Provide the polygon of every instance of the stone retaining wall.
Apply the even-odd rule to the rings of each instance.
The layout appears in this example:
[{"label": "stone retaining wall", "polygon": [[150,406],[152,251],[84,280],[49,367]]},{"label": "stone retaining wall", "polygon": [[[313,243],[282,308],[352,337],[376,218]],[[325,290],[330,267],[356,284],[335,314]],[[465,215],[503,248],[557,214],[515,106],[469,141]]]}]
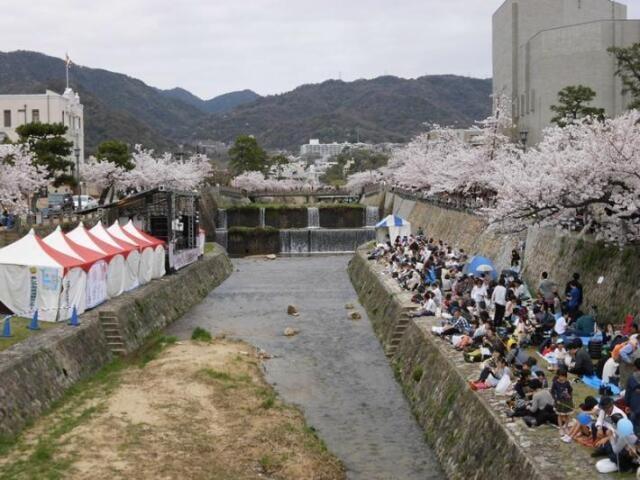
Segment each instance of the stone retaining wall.
[{"label": "stone retaining wall", "polygon": [[174,274],[152,282],[132,292],[124,294],[81,316],[81,325],[77,327],[61,326],[38,334],[0,353],[0,436],[14,436],[29,422],[43,413],[75,383],[93,374],[113,359],[100,323],[99,314],[107,312],[117,318],[127,352],[133,352],[152,334],[179,318],[200,301],[214,288],[224,281],[232,273],[232,266],[226,254],[218,246],[214,253],[208,254],[200,261]]},{"label": "stone retaining wall", "polygon": [[[461,353],[430,333],[430,328],[437,320],[409,320],[401,315],[411,308],[410,295],[404,292],[390,279],[381,277],[380,266],[366,260],[363,250],[356,253],[349,266],[349,273],[353,284],[380,340],[390,356],[393,367],[417,420],[424,430],[426,440],[434,450],[449,478],[456,479],[565,479],[598,478],[588,453],[573,445],[562,444],[556,429],[549,427],[527,428],[521,420],[510,420],[499,410],[504,409],[504,398],[496,397],[493,391],[475,392],[469,388],[467,381],[478,377],[480,365],[463,362]],[[408,323],[402,334],[398,333],[398,326],[404,322]]]}]

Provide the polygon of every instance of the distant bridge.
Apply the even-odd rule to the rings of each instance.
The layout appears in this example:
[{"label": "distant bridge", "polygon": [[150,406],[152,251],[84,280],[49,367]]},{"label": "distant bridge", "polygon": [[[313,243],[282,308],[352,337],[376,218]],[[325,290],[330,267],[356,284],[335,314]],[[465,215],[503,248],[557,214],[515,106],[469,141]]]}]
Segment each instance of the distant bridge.
[{"label": "distant bridge", "polygon": [[255,201],[258,199],[270,197],[271,198],[284,198],[301,197],[305,198],[305,201],[310,202],[312,199],[316,201],[338,201],[350,203],[359,201],[359,195],[351,193],[347,191],[339,190],[300,190],[298,191],[257,191],[247,193],[248,197]]}]

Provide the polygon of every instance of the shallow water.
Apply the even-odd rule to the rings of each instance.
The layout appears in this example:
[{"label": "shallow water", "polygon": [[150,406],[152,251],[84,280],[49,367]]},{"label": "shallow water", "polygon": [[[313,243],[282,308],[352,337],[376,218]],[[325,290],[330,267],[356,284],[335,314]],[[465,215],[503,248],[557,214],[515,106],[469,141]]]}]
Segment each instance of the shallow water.
[{"label": "shallow water", "polygon": [[[278,357],[266,362],[267,380],[272,383],[285,401],[299,405],[303,410],[308,423],[317,429],[331,451],[341,458],[348,470],[348,478],[367,480],[403,480],[444,478],[433,454],[423,440],[423,432],[415,421],[378,341],[350,283],[346,270],[349,256],[283,258],[273,261],[242,259],[233,261],[237,271],[188,314],[169,328],[167,332],[185,338],[197,326],[244,340]],[[363,316],[362,320],[354,321],[347,319],[346,303],[353,303]],[[301,330],[298,336],[290,338],[282,336],[286,326]],[[300,312],[300,317],[289,317],[286,312],[288,304],[296,305]]]}]

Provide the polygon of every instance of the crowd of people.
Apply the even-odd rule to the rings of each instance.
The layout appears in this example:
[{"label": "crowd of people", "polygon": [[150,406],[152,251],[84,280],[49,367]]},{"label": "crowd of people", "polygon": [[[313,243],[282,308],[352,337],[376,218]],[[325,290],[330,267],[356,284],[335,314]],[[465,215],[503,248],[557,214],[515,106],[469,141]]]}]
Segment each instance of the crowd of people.
[{"label": "crowd of people", "polygon": [[[531,428],[547,424],[555,426],[563,443],[577,442],[592,449],[592,456],[600,458],[595,467],[602,473],[632,471],[640,465],[640,358],[638,327],[633,316],[628,316],[620,327],[601,319],[595,306],[587,306],[584,289],[577,272],[562,290],[547,272],[543,272],[538,284],[532,292],[519,276],[521,258],[517,248],[512,253],[511,268],[499,273],[491,266],[474,268],[466,251],[427,237],[419,230],[415,236],[398,237],[376,245],[367,257],[384,265],[383,273],[393,278],[402,288],[410,293],[416,306],[413,317],[435,317],[432,333],[449,342],[470,362],[480,362],[480,374],[468,383],[472,390],[495,389],[496,393],[505,396],[506,416],[521,419]],[[593,389],[593,394],[577,401],[574,386],[581,382]]]}]

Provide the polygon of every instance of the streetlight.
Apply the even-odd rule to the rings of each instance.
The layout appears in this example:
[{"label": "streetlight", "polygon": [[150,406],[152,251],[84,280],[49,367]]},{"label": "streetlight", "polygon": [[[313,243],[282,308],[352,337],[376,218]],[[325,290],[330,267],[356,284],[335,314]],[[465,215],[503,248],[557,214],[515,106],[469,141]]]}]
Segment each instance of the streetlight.
[{"label": "streetlight", "polygon": [[75,155],[76,159],[76,178],[78,185],[78,192],[79,190],[78,199],[78,211],[82,210],[82,198],[81,200],[82,193],[80,181],[80,148],[76,147],[74,150]]},{"label": "streetlight", "polygon": [[529,131],[525,129],[526,130],[521,130],[519,133],[520,137],[520,141],[522,145],[524,151],[526,151],[526,149]]}]

